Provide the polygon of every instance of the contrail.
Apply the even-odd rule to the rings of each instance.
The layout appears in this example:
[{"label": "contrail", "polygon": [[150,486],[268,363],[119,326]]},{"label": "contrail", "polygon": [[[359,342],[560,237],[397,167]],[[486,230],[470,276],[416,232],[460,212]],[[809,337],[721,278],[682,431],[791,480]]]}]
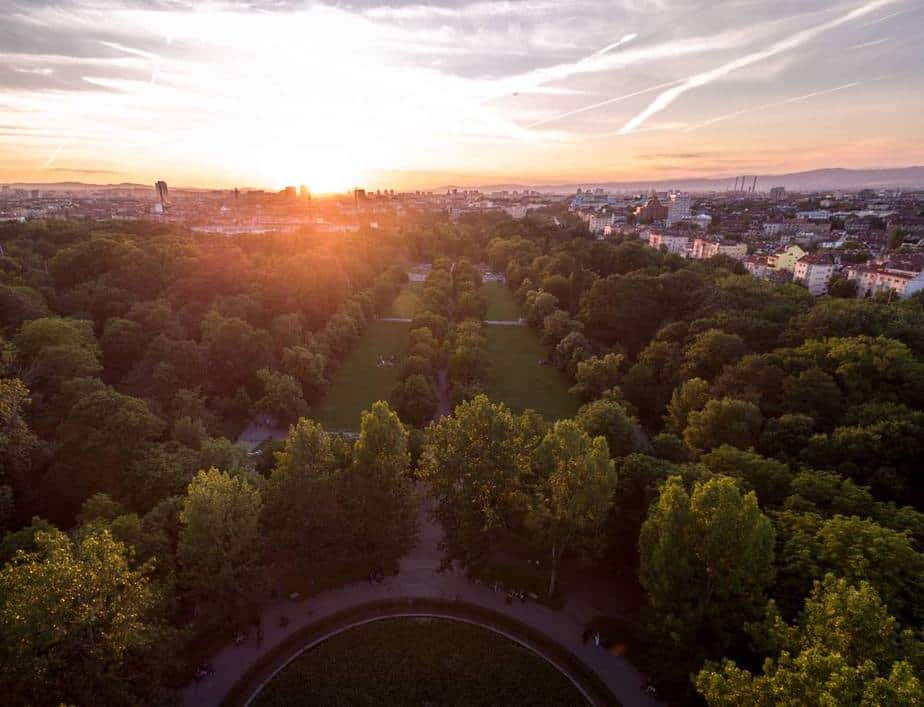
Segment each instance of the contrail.
[{"label": "contrail", "polygon": [[899,15],[905,14],[911,10],[906,9],[902,10],[888,14],[882,17],[872,21],[862,27],[869,27],[886,21]]},{"label": "contrail", "polygon": [[687,127],[683,132],[688,132],[749,113],[798,102],[859,86],[864,82],[858,82],[849,83],[826,89],[820,90],[774,102],[764,104],[757,106],[746,108],[730,113],[717,116],[695,125]]},{"label": "contrail", "polygon": [[853,45],[847,48],[853,50],[865,48],[875,46],[889,41],[888,37],[879,39]]},{"label": "contrail", "polygon": [[547,118],[535,122],[526,126],[529,129],[563,119],[578,114],[635,97],[647,93],[665,88],[680,83],[682,79],[672,81],[663,83],[643,89],[627,94],[611,98]]},{"label": "contrail", "polygon": [[[614,53],[611,45],[575,61],[545,67],[492,81],[486,85],[484,98],[498,97],[529,90],[530,88],[565,79],[580,74],[601,72],[661,59],[675,59],[679,57],[732,48],[741,44],[743,40],[739,32],[729,32],[709,37],[696,37],[688,39],[672,40],[656,45],[622,49]],[[620,42],[629,41],[624,38]]]},{"label": "contrail", "polygon": [[624,36],[616,42],[609,45],[603,48],[591,55],[593,57],[602,55],[634,39],[638,36],[635,32]]},{"label": "contrail", "polygon": [[798,47],[813,39],[823,33],[871,13],[898,0],[874,0],[833,20],[796,33],[771,45],[766,49],[745,55],[709,71],[688,78],[679,85],[670,88],[659,95],[640,113],[628,121],[618,134],[629,134],[654,115],[662,111],[687,91],[704,86],[733,72]]}]

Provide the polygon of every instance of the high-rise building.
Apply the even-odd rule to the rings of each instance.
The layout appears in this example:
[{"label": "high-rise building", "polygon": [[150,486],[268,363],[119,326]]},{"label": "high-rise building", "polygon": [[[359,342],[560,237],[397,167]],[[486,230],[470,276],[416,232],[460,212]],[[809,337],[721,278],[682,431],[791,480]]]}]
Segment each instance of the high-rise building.
[{"label": "high-rise building", "polygon": [[776,186],[771,188],[770,193],[770,197],[772,200],[779,201],[784,199],[786,192],[785,187],[781,186]]},{"label": "high-rise building", "polygon": [[673,193],[670,197],[666,222],[669,225],[690,219],[691,214],[691,196],[687,193]]},{"label": "high-rise building", "polygon": [[308,186],[304,184],[301,184],[299,190],[299,194],[302,199],[309,200],[311,199],[311,192]]},{"label": "high-rise building", "polygon": [[638,208],[636,214],[640,222],[647,223],[666,219],[668,215],[668,207],[663,206],[656,195],[652,195],[647,201],[644,206]]},{"label": "high-rise building", "polygon": [[282,192],[285,197],[289,199],[295,199],[297,196],[297,194],[295,186],[286,186]]},{"label": "high-rise building", "polygon": [[166,181],[156,181],[155,184],[155,188],[157,193],[158,199],[162,207],[162,208],[166,208],[168,199],[168,187]]}]

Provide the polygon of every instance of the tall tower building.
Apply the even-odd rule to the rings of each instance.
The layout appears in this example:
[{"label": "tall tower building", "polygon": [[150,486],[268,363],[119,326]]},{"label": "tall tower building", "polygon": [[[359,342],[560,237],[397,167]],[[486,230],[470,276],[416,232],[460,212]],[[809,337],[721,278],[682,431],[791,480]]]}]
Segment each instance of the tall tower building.
[{"label": "tall tower building", "polygon": [[168,187],[166,181],[158,181],[155,183],[155,187],[159,201],[162,207],[162,208],[166,209],[168,198]]}]

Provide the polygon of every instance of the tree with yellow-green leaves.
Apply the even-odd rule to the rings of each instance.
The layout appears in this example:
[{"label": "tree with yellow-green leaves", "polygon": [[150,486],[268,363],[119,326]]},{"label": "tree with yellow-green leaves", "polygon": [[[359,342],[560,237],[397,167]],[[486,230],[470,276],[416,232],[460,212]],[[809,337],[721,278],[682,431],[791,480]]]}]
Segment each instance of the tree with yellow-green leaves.
[{"label": "tree with yellow-green leaves", "polygon": [[598,557],[605,548],[606,540],[602,530],[613,501],[613,494],[616,484],[616,475],[605,438],[601,436],[591,438],[575,421],[565,420],[557,423],[544,437],[531,457],[531,475],[539,479],[538,486],[529,501],[525,523],[532,540],[550,555],[549,596],[554,594],[560,561],[566,552],[574,552],[583,559]]},{"label": "tree with yellow-green leaves", "polygon": [[37,532],[33,550],[20,550],[0,572],[0,688],[4,705],[72,704],[129,705],[151,703],[164,687],[163,671],[169,667],[173,639],[160,614],[158,593],[151,582],[152,565],[135,566],[131,552],[105,529],[90,532],[75,540],[54,528]]},{"label": "tree with yellow-green leaves", "polygon": [[857,705],[865,707],[898,707],[924,704],[924,685],[921,680],[924,645],[908,630],[902,631],[871,585],[865,582],[855,585],[829,574],[823,581],[816,583],[797,624],[789,625],[781,617],[774,603],[770,602],[764,622],[750,627],[752,634],[771,654],[764,662],[761,674],[755,674],[728,660],[707,664],[694,679],[696,687],[710,705],[717,707],[736,707],[743,704],[767,707],[778,705]]},{"label": "tree with yellow-green leaves", "polygon": [[770,520],[760,511],[755,493],[741,494],[736,479],[720,476],[703,483],[697,482],[689,493],[680,478],[674,475],[665,482],[641,529],[639,577],[655,616],[656,630],[665,646],[677,648],[695,646],[706,652],[725,649],[746,620],[757,618],[764,603],[765,591],[773,577],[774,532]]},{"label": "tree with yellow-green leaves", "polygon": [[180,582],[191,598],[210,608],[218,616],[226,616],[249,605],[255,598],[261,583],[260,570],[262,539],[260,520],[262,501],[259,491],[240,475],[232,476],[213,467],[206,471],[200,471],[190,484],[180,515],[181,526],[177,554],[180,570]]}]

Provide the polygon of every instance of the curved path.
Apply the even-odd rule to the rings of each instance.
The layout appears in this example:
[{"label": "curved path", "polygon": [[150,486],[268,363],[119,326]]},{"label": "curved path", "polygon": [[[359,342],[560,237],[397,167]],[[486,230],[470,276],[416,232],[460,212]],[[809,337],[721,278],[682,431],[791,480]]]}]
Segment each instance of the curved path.
[{"label": "curved path", "polygon": [[[415,548],[401,560],[399,573],[380,584],[360,582],[318,594],[299,602],[283,600],[267,606],[262,613],[263,640],[258,646],[252,632],[241,646],[228,645],[211,658],[214,674],[201,682],[190,685],[182,691],[183,704],[189,707],[217,707],[244,673],[290,635],[324,618],[377,601],[402,598],[413,598],[458,601],[502,614],[538,632],[571,653],[597,675],[625,707],[653,707],[660,704],[644,693],[644,678],[624,659],[582,641],[583,628],[600,612],[581,602],[569,600],[563,609],[556,611],[535,602],[506,604],[504,593],[495,592],[485,585],[472,582],[458,569],[439,571],[442,554],[439,549],[441,529],[422,508],[419,539]],[[288,626],[280,627],[280,617],[288,617]]]},{"label": "curved path", "polygon": [[328,640],[347,631],[375,622],[408,618],[433,618],[470,624],[499,635],[523,647],[551,665],[568,679],[591,707],[608,707],[609,703],[605,699],[594,696],[595,689],[591,686],[585,686],[581,677],[573,672],[567,662],[553,657],[538,642],[516,635],[512,629],[473,614],[462,605],[457,608],[431,609],[416,610],[407,606],[386,608],[374,612],[374,617],[346,621],[342,624],[307,639],[304,644],[285,653],[263,672],[258,675],[232,698],[228,707],[249,707],[266,685],[295,660],[305,653],[319,646]]}]

